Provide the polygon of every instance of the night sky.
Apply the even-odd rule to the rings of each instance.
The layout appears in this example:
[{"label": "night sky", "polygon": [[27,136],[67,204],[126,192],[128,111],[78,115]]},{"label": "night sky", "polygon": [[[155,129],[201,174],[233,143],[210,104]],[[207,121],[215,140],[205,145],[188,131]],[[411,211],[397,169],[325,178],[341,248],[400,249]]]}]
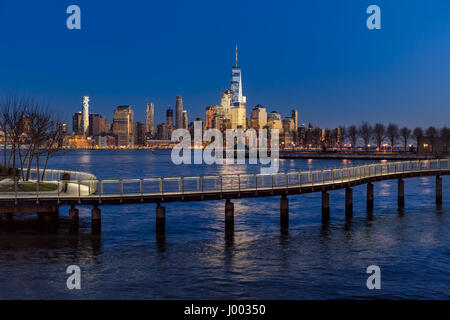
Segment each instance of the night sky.
[{"label": "night sky", "polygon": [[[292,108],[298,108],[301,124],[310,122],[321,127],[335,127],[339,125],[360,124],[362,120],[411,126],[450,125],[450,0],[407,0],[383,1],[379,0],[239,1],[81,1],[36,1],[0,0],[0,94],[12,92],[46,101],[65,115],[68,122],[74,112],[81,110],[82,95],[91,96],[91,112],[104,114],[111,122],[113,109],[118,105],[132,105],[135,112],[135,121],[143,121],[146,102],[155,101],[155,115],[158,123],[162,121],[169,103],[174,108],[176,95],[182,95],[190,121],[204,116],[205,106],[219,103],[222,90],[229,88],[236,43],[239,48],[239,63],[242,68],[244,93],[247,97],[247,115],[257,103],[280,112],[283,117],[289,115]],[[366,26],[366,7],[376,3],[381,9],[382,30],[368,30]],[[66,9],[71,3],[81,7],[81,30],[67,30],[66,25]]]}]

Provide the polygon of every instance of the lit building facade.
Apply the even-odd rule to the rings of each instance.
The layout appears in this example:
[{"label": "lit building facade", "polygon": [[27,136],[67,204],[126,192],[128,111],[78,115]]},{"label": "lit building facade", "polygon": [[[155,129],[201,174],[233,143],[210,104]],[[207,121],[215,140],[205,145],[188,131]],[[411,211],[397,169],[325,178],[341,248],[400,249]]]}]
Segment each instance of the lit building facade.
[{"label": "lit building facade", "polygon": [[232,129],[242,128],[244,131],[246,128],[246,98],[243,94],[241,69],[238,65],[237,46],[236,48],[236,65],[232,68],[231,89],[231,121]]},{"label": "lit building facade", "polygon": [[134,143],[133,128],[134,130],[133,112],[131,106],[118,106],[114,112],[113,117],[113,132],[117,137],[117,146],[132,146]]},{"label": "lit building facade", "polygon": [[154,104],[152,101],[151,103],[147,103],[146,110],[146,116],[145,129],[146,133],[150,135],[152,138],[154,135]]},{"label": "lit building facade", "polygon": [[82,134],[86,135],[88,134],[89,126],[89,100],[90,102],[89,96],[83,96],[82,105]]}]

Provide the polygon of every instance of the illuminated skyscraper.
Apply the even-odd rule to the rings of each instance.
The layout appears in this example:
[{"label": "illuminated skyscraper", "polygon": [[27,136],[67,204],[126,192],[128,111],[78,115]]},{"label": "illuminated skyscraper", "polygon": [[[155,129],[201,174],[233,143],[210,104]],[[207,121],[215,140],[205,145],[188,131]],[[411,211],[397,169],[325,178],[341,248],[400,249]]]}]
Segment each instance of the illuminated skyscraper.
[{"label": "illuminated skyscraper", "polygon": [[83,96],[82,105],[83,106],[82,111],[82,134],[86,135],[88,134],[89,126],[89,96]]},{"label": "illuminated skyscraper", "polygon": [[223,110],[223,115],[224,119],[230,119],[231,121],[231,90],[224,90],[222,93],[221,101],[220,104]]},{"label": "illuminated skyscraper", "polygon": [[175,124],[177,129],[179,128],[183,128],[183,103],[181,95],[176,97],[175,114],[175,119],[176,123]]},{"label": "illuminated skyscraper", "polygon": [[259,104],[253,108],[251,114],[250,119],[254,129],[262,129],[267,123],[267,113],[266,108]]},{"label": "illuminated skyscraper", "polygon": [[132,106],[118,106],[114,112],[113,117],[113,132],[117,137],[117,146],[132,146],[134,143],[134,124]]},{"label": "illuminated skyscraper", "polygon": [[145,132],[146,133],[150,134],[153,138],[154,134],[154,104],[152,101],[151,103],[147,103],[146,112]]},{"label": "illuminated skyscraper", "polygon": [[173,109],[172,111],[170,104],[168,108],[166,111],[166,124],[168,128],[173,128]]},{"label": "illuminated skyscraper", "polygon": [[241,69],[238,65],[238,58],[237,45],[236,48],[236,65],[232,68],[231,91],[231,119],[232,129],[243,128],[245,131],[246,127],[246,98],[247,97],[243,96],[242,83]]},{"label": "illuminated skyscraper", "polygon": [[298,111],[297,109],[293,109],[291,112],[291,117],[294,121],[295,131],[299,130],[298,129]]},{"label": "illuminated skyscraper", "polygon": [[188,129],[188,119],[187,110],[183,110],[182,113],[182,128],[184,129]]}]

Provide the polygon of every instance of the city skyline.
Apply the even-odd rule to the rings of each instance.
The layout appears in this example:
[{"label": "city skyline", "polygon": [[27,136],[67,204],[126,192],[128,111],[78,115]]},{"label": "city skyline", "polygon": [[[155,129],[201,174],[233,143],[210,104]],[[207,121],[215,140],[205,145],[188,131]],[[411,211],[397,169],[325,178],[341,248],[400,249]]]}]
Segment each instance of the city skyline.
[{"label": "city skyline", "polygon": [[[232,12],[232,8],[219,8],[213,4],[201,1],[188,6],[181,3],[176,6],[143,4],[123,8],[111,5],[106,15],[101,4],[84,1],[79,2],[84,17],[82,30],[70,31],[63,25],[66,17],[64,5],[30,3],[27,12],[19,9],[20,4],[4,0],[0,8],[1,34],[5,41],[0,44],[4,57],[1,63],[0,93],[15,92],[45,99],[54,107],[63,110],[78,108],[80,95],[92,96],[91,107],[103,115],[118,105],[128,104],[136,107],[136,119],[145,119],[145,104],[151,101],[155,103],[155,123],[162,123],[164,111],[176,95],[181,95],[194,116],[202,115],[204,108],[221,98],[216,95],[228,82],[228,68],[233,61],[232,51],[236,42],[240,49],[240,59],[245,65],[245,88],[250,107],[260,104],[285,114],[294,107],[300,109],[303,121],[315,123],[323,127],[332,127],[365,121],[380,122],[387,118],[394,122],[408,126],[448,125],[450,96],[447,87],[450,77],[450,24],[446,16],[450,6],[447,1],[435,1],[431,4],[417,1],[399,2],[377,1],[383,12],[382,30],[368,30],[365,25],[367,3],[347,0],[345,4],[325,1],[320,4],[303,3],[254,6],[243,2],[238,16],[246,19],[236,19],[235,28],[240,31],[230,33],[226,17]],[[38,47],[33,56],[25,59],[24,53],[29,43]],[[34,14],[45,13],[47,18],[35,23]],[[173,16],[179,17],[170,25],[162,22]],[[82,49],[87,46],[93,49],[87,55]],[[150,24],[146,18],[150,12],[154,18]]]}]

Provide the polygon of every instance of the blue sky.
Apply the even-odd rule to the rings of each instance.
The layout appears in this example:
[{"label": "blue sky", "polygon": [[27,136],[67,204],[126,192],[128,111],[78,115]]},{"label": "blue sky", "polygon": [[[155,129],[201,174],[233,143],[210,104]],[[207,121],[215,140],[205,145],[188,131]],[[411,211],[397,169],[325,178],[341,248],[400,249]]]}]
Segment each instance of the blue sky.
[{"label": "blue sky", "polygon": [[[68,121],[73,113],[81,109],[81,96],[91,95],[91,111],[104,114],[110,121],[116,105],[130,104],[134,107],[136,121],[143,121],[146,102],[154,101],[157,122],[162,121],[168,105],[174,106],[176,95],[182,95],[190,120],[204,116],[205,106],[219,103],[221,90],[229,87],[235,44],[239,45],[239,58],[243,73],[243,87],[248,103],[248,112],[256,103],[287,116],[292,108],[298,108],[301,122],[309,122],[322,127],[333,127],[366,121],[394,122],[409,126],[450,125],[450,4],[448,0],[404,0],[386,1],[376,0],[266,1],[133,1],[36,1],[0,0],[0,94],[12,92],[29,95],[48,102],[67,116]],[[82,15],[82,29],[73,31],[66,29],[66,7],[72,4],[80,5]],[[382,30],[367,30],[365,9],[373,3],[381,8]]]}]

